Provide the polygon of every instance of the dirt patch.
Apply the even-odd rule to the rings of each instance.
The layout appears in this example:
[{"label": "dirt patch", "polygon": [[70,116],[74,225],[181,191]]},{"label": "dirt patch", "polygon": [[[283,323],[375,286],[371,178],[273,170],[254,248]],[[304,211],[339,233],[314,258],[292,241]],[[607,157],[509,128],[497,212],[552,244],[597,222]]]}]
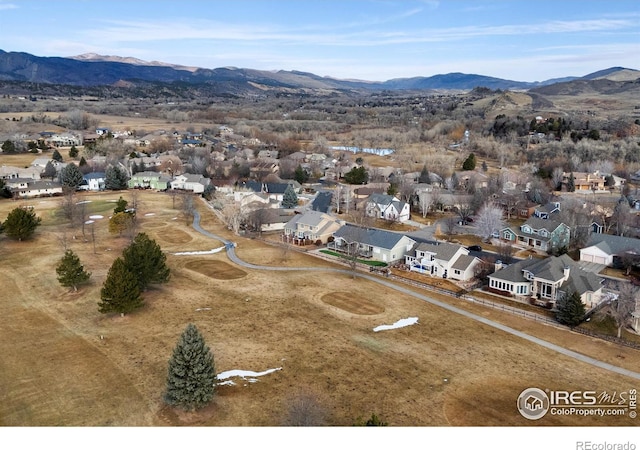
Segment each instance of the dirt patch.
[{"label": "dirt patch", "polygon": [[220,261],[202,261],[191,261],[184,265],[186,268],[212,278],[223,280],[228,280],[237,279],[245,277],[248,274],[242,270],[232,266],[226,262]]},{"label": "dirt patch", "polygon": [[[191,242],[193,239],[189,234],[184,231],[174,228],[170,228],[172,229],[165,230],[157,237],[170,244],[185,244]],[[145,227],[148,227],[148,224],[145,224]]]},{"label": "dirt patch", "polygon": [[322,301],[325,303],[353,314],[364,315],[374,315],[383,313],[385,308],[366,298],[356,296],[352,293],[348,292],[333,292],[322,296]]}]

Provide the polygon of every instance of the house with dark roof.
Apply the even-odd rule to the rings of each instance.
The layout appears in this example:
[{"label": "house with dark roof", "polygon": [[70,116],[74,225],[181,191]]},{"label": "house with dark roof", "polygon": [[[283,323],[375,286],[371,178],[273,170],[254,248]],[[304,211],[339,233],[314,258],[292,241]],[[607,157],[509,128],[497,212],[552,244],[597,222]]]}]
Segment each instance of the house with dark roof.
[{"label": "house with dark roof", "polygon": [[338,220],[328,214],[311,210],[309,210],[301,214],[296,214],[285,224],[283,234],[283,240],[298,245],[304,245],[314,243],[319,240],[323,245],[327,243],[329,239],[342,225]]},{"label": "house with dark roof", "polygon": [[469,255],[469,250],[460,245],[443,242],[438,242],[434,243],[421,243],[414,247],[414,254],[405,256],[405,262],[409,267],[410,271],[426,274],[434,277],[449,278],[461,281],[467,281],[473,278],[474,274],[474,269],[481,261],[477,258]]},{"label": "house with dark roof", "polygon": [[345,224],[333,233],[333,241],[327,244],[327,248],[341,253],[352,254],[356,253],[358,257],[370,259],[387,263],[391,263],[404,260],[406,254],[411,251],[416,241],[402,234],[379,229],[362,227],[349,224]]},{"label": "house with dark roof", "polygon": [[331,204],[333,195],[332,192],[324,191],[322,192],[318,192],[312,202],[311,205],[312,210],[327,213],[330,211],[332,203]]},{"label": "house with dark roof", "polygon": [[374,193],[368,197],[365,203],[365,211],[368,216],[387,220],[391,221],[402,222],[409,220],[410,216],[410,206],[408,203],[401,201],[394,196]]},{"label": "house with dark roof", "polygon": [[602,299],[602,278],[581,268],[568,255],[564,254],[560,256],[541,259],[529,258],[501,268],[489,276],[489,290],[502,295],[506,295],[524,299],[531,298],[543,302],[550,302],[555,305],[556,300],[576,291],[587,308],[594,308]]},{"label": "house with dark roof", "polygon": [[302,190],[301,185],[296,181],[292,180],[285,183],[268,183],[270,182],[263,183],[251,180],[243,182],[239,186],[240,188],[250,190],[257,193],[267,194],[269,198],[278,202],[282,201],[284,194],[288,186],[291,185],[296,193],[296,194],[300,194]]},{"label": "house with dark roof", "polygon": [[627,256],[634,258],[640,258],[640,239],[596,233],[592,233],[589,238],[585,247],[580,250],[580,261],[590,262],[612,266],[616,263],[618,259]]},{"label": "house with dark roof", "polygon": [[555,214],[560,212],[560,202],[550,202],[545,205],[539,206],[535,208],[533,215],[536,217],[543,219],[549,219]]},{"label": "house with dark roof", "polygon": [[106,176],[104,172],[92,172],[84,175],[81,183],[78,187],[79,190],[100,191],[105,189],[105,176]]},{"label": "house with dark roof", "polygon": [[500,238],[518,245],[520,245],[543,251],[550,251],[568,246],[570,238],[570,229],[565,223],[550,219],[542,219],[538,217],[531,217],[523,224],[518,228],[509,226],[500,230]]}]

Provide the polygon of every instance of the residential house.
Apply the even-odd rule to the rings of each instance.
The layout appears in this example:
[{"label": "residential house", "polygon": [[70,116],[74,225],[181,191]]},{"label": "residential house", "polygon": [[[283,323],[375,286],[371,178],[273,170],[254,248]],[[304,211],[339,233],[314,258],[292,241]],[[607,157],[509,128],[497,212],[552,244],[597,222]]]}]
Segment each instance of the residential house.
[{"label": "residential house", "polygon": [[170,183],[171,189],[176,189],[190,191],[194,193],[203,193],[205,189],[210,183],[210,179],[203,176],[199,174],[190,174],[186,173],[177,176]]},{"label": "residential house", "polygon": [[105,189],[105,172],[91,172],[83,176],[83,180],[78,188],[79,190],[100,191]]},{"label": "residential house", "polygon": [[519,229],[510,226],[500,230],[500,238],[515,244],[543,251],[553,251],[569,245],[570,235],[570,229],[565,223],[550,219],[543,219],[536,217],[530,217]]},{"label": "residential house", "polygon": [[640,239],[596,233],[592,233],[589,238],[585,247],[580,250],[580,261],[590,262],[612,266],[616,265],[619,259],[628,256],[632,258],[640,258]]},{"label": "residential house", "polygon": [[296,214],[284,227],[283,240],[298,245],[302,245],[315,243],[319,241],[323,244],[327,243],[329,239],[342,225],[339,221],[328,214],[313,210],[309,210],[301,214]]},{"label": "residential house", "polygon": [[0,179],[6,180],[14,178],[27,178],[37,180],[41,178],[41,174],[44,169],[39,168],[34,166],[23,168],[19,167],[7,166],[4,165],[0,167]]},{"label": "residential house", "polygon": [[543,219],[549,219],[555,214],[560,212],[560,202],[550,202],[545,205],[539,206],[536,207],[533,214],[536,217]]},{"label": "residential house", "polygon": [[47,142],[55,147],[65,147],[78,146],[82,145],[82,139],[75,135],[68,133],[63,133],[61,134],[57,134],[50,137]]},{"label": "residential house", "polygon": [[405,263],[409,266],[409,270],[436,277],[453,279],[461,281],[468,281],[474,277],[474,268],[481,263],[480,259],[469,255],[469,250],[460,245],[448,243],[439,243],[420,243],[414,248],[415,254],[405,256]]},{"label": "residential house", "polygon": [[282,231],[291,218],[292,218],[291,213],[279,208],[259,208],[254,210],[249,214],[248,221],[252,223],[253,228],[262,232],[269,232]]},{"label": "residential house", "polygon": [[606,178],[597,171],[593,173],[572,172],[574,173],[563,173],[563,179],[562,183],[566,186],[568,185],[570,176],[573,175],[573,182],[576,192],[585,192],[604,191],[607,189],[605,185]]},{"label": "residential house", "polygon": [[62,195],[63,191],[61,183],[53,181],[35,180],[28,180],[26,183],[22,181],[18,182],[14,179],[7,185],[15,198],[28,198],[45,197]]},{"label": "residential house", "polygon": [[408,203],[401,201],[394,196],[383,194],[372,194],[367,198],[365,205],[365,211],[368,216],[387,220],[391,221],[402,222],[409,220],[410,216],[410,206]]},{"label": "residential house", "polygon": [[171,179],[165,175],[156,172],[144,171],[132,175],[128,182],[129,188],[154,189],[159,190],[164,190],[168,189]]},{"label": "residential house", "polygon": [[31,166],[38,169],[42,172],[50,161],[56,170],[59,171],[68,164],[63,163],[50,158],[36,158],[31,162]]},{"label": "residential house", "polygon": [[242,183],[240,187],[254,192],[267,194],[269,198],[278,202],[282,201],[284,193],[290,184],[298,195],[302,192],[302,186],[297,182],[292,180],[286,183],[262,183],[250,180]]},{"label": "residential house", "polygon": [[577,292],[587,308],[594,308],[602,299],[602,278],[592,273],[581,269],[567,254],[559,256],[540,259],[531,258],[519,261],[506,267],[498,267],[499,270],[488,276],[489,280],[489,290],[499,294],[524,299],[530,298],[537,302],[554,304],[563,296]]},{"label": "residential house", "polygon": [[333,233],[334,240],[326,245],[328,249],[343,253],[350,254],[356,253],[359,258],[366,258],[387,263],[392,263],[404,260],[406,253],[410,251],[417,242],[407,236],[401,234],[379,229],[361,227],[349,224],[346,224]]},{"label": "residential house", "polygon": [[330,211],[332,204],[333,193],[328,191],[324,191],[322,192],[318,192],[313,200],[311,204],[311,208],[315,211],[326,213]]}]

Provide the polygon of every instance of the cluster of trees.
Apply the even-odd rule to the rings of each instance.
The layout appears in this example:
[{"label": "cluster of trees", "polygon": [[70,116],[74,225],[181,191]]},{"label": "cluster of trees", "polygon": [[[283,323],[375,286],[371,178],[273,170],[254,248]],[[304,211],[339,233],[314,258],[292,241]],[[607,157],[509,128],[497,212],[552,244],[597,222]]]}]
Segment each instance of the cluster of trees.
[{"label": "cluster of trees", "polygon": [[143,306],[142,294],[150,285],[169,282],[170,270],[166,263],[166,256],[162,251],[159,245],[145,233],[139,233],[128,247],[124,249],[121,257],[116,258],[109,270],[108,274],[100,293],[99,311],[103,313],[117,312],[123,315],[133,311]]}]

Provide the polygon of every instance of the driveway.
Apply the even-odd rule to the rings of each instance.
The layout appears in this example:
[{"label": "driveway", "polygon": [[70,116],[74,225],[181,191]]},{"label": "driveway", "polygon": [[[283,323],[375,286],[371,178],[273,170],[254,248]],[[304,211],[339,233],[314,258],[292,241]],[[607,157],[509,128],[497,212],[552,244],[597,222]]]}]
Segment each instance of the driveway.
[{"label": "driveway", "polygon": [[577,264],[585,271],[597,274],[601,272],[606,266],[605,265],[591,262],[582,261],[578,261]]}]

